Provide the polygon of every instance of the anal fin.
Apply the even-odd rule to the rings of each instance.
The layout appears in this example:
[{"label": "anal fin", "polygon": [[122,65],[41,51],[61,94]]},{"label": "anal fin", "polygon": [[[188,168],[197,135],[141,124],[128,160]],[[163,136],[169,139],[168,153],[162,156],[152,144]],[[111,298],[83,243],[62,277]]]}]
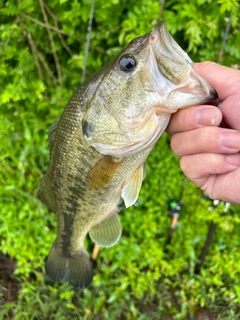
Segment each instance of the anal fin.
[{"label": "anal fin", "polygon": [[121,225],[119,217],[117,213],[115,213],[103,221],[99,224],[91,228],[89,234],[92,240],[97,244],[101,246],[108,247],[112,246],[113,245],[120,239],[122,231]]}]

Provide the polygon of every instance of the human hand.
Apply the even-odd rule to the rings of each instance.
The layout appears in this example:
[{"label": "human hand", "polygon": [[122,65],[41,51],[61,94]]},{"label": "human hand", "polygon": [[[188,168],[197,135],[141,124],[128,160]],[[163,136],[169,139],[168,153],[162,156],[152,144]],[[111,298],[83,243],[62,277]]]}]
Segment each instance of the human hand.
[{"label": "human hand", "polygon": [[211,198],[226,201],[231,203],[240,204],[240,102],[240,71],[219,65],[212,62],[201,62],[203,63],[192,64],[196,72],[209,82],[218,94],[217,108],[212,105],[206,105],[196,106],[180,110],[172,116],[171,120],[166,131],[172,136],[171,143],[171,147],[174,152],[180,159],[180,167],[189,180],[206,192]]}]

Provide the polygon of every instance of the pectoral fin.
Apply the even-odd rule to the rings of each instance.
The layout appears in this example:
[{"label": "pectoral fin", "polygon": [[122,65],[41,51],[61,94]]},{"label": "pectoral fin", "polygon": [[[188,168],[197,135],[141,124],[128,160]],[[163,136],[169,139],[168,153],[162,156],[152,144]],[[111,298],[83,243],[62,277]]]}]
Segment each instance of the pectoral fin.
[{"label": "pectoral fin", "polygon": [[109,183],[112,179],[119,168],[121,164],[121,162],[115,162],[111,156],[106,155],[99,161],[97,163],[89,173],[88,178],[88,180],[90,187],[95,188],[99,188],[103,187]]},{"label": "pectoral fin", "polygon": [[100,246],[109,247],[113,245],[119,240],[121,236],[122,230],[119,217],[117,213],[115,213],[96,226],[92,227],[89,233],[90,236],[93,241]]},{"label": "pectoral fin", "polygon": [[122,191],[121,196],[123,198],[126,208],[129,207],[134,204],[137,200],[142,183],[145,173],[145,168],[144,164],[140,166],[132,175],[129,182],[125,185]]}]

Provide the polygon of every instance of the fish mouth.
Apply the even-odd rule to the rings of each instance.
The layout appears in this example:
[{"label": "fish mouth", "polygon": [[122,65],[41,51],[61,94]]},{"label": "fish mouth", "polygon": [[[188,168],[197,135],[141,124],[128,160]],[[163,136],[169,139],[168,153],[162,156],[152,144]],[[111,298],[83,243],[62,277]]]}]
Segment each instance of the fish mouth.
[{"label": "fish mouth", "polygon": [[168,31],[165,22],[161,21],[151,33],[150,36],[150,45],[154,48],[155,54],[158,64],[160,71],[169,78],[169,80],[176,84],[183,82],[183,74],[185,79],[187,78],[188,64],[192,63],[192,61],[185,51],[179,46],[171,36]]},{"label": "fish mouth", "polygon": [[171,36],[167,30],[165,21],[161,21],[149,35],[149,43],[154,55],[159,73],[155,80],[156,86],[160,88],[160,94],[167,96],[172,108],[175,101],[179,102],[177,108],[203,103],[217,98],[216,91],[207,83],[208,82],[196,73],[191,66],[193,62],[186,52],[183,50]]},{"label": "fish mouth", "polygon": [[152,32],[153,36],[157,31],[158,33],[158,35],[161,46],[171,53],[172,56],[178,60],[180,58],[184,61],[188,63],[192,63],[193,62],[186,52],[182,49],[172,37],[168,31],[167,28],[166,23],[163,21],[162,21],[158,23],[156,27]]}]

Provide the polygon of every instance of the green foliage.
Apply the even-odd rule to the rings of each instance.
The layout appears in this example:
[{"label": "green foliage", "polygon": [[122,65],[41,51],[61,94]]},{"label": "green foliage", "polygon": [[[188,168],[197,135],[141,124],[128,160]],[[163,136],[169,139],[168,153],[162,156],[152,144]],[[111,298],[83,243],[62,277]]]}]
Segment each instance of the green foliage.
[{"label": "green foliage", "polygon": [[[15,275],[22,285],[18,300],[1,306],[0,317],[8,320],[13,313],[15,319],[121,319],[184,319],[199,312],[200,308],[209,308],[217,319],[240,319],[240,289],[239,242],[240,208],[232,205],[229,212],[223,214],[225,204],[215,207],[201,197],[201,192],[189,182],[184,190],[181,217],[168,253],[164,252],[164,246],[170,222],[167,204],[170,199],[179,199],[184,177],[179,168],[178,159],[171,153],[168,135],[163,136],[150,156],[147,165],[147,174],[136,208],[130,208],[122,213],[123,236],[117,246],[101,250],[93,283],[89,289],[79,292],[64,284],[50,286],[44,284],[44,262],[56,233],[56,217],[45,209],[35,197],[41,176],[48,162],[46,135],[48,127],[57,119],[71,95],[81,81],[88,24],[91,5],[91,0],[60,0],[45,1],[44,9],[51,29],[46,28],[47,22],[44,18],[39,1],[29,0],[16,1],[10,0],[0,0],[0,55],[1,59],[0,76],[0,168],[1,182],[0,189],[1,209],[0,220],[1,250],[17,260]],[[167,23],[170,33],[195,61],[218,60],[228,19],[232,14],[231,27],[222,64],[238,67],[240,58],[239,3],[235,0],[216,1],[204,0],[189,1],[183,0],[167,0],[162,17]],[[151,30],[157,22],[160,5],[156,0],[125,1],[112,0],[108,1],[98,0],[95,7],[87,69],[87,77],[100,68],[130,40]],[[200,275],[196,276],[194,270],[211,221],[217,222],[218,226],[213,242]],[[87,240],[87,246],[91,249],[91,243]]]}]

